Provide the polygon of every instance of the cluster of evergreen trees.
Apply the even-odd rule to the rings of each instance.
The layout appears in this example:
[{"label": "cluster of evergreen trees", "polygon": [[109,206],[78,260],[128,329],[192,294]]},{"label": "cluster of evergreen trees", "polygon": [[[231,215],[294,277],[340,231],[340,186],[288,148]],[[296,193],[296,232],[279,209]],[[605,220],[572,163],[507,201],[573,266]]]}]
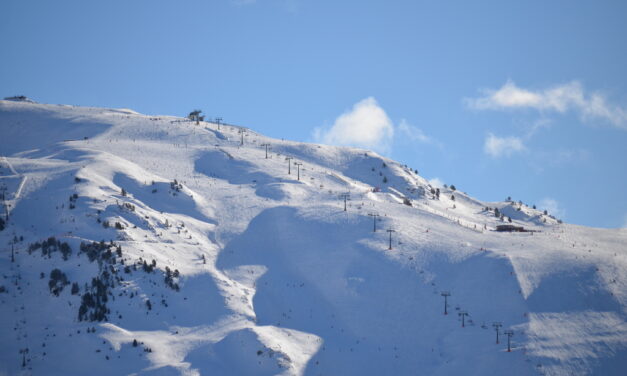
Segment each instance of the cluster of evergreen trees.
[{"label": "cluster of evergreen trees", "polygon": [[439,200],[440,194],[440,189],[438,188],[434,188],[432,186],[430,192],[433,196],[433,198]]},{"label": "cluster of evergreen trees", "polygon": [[51,237],[41,242],[37,242],[30,244],[28,250],[29,254],[41,248],[42,257],[49,256],[47,257],[51,258],[53,252],[60,251],[62,255],[63,259],[67,261],[72,252],[70,247],[68,243],[59,241],[55,237]]},{"label": "cluster of evergreen trees", "polygon": [[170,188],[174,193],[172,194],[176,195],[176,192],[180,192],[183,187],[183,185],[175,179],[173,182],[170,182]]},{"label": "cluster of evergreen trees", "polygon": [[165,284],[169,287],[176,291],[179,291],[179,286],[176,280],[179,276],[179,272],[176,268],[173,273],[170,268],[166,265],[166,271],[164,279]]},{"label": "cluster of evergreen trees", "polygon": [[105,270],[99,277],[92,278],[90,290],[84,293],[81,298],[81,304],[79,308],[78,317],[79,321],[107,321],[107,316],[110,312],[106,305],[108,298],[108,288],[110,283],[112,283],[109,273]]},{"label": "cluster of evergreen trees", "polygon": [[50,279],[48,284],[49,286],[50,292],[57,296],[61,293],[65,286],[69,284],[68,278],[65,273],[64,273],[59,269],[56,268],[51,271],[50,275]]},{"label": "cluster of evergreen trees", "polygon": [[78,194],[75,193],[69,197],[69,209],[73,209],[76,207],[75,205],[78,198],[79,197]]},{"label": "cluster of evergreen trees", "polygon": [[112,241],[106,244],[103,239],[102,241],[89,243],[81,242],[80,249],[81,252],[86,254],[91,262],[96,260],[100,261],[104,261],[112,263],[115,263],[114,252],[120,257],[122,256],[122,249],[120,245],[117,245]]},{"label": "cluster of evergreen trees", "polygon": [[119,263],[123,265],[124,261],[122,258],[122,246],[112,241],[108,243],[103,241],[87,243],[82,242],[80,246],[81,252],[86,254],[91,262],[98,261],[100,272],[98,276],[93,278],[90,285],[86,284],[84,293],[81,297],[81,304],[79,308],[78,317],[79,321],[107,321],[110,310],[107,306],[108,299],[111,294],[109,290],[114,288],[117,281],[118,283],[123,279],[118,276],[118,269],[114,266],[117,262],[119,257]]},{"label": "cluster of evergreen trees", "polygon": [[[84,253],[91,262],[98,261],[99,275],[93,277],[90,284],[85,284],[82,295],[80,285],[76,282],[72,283],[71,294],[81,296],[81,301],[78,311],[78,321],[107,321],[111,312],[106,304],[113,295],[111,291],[123,280],[117,273],[123,269],[114,265],[119,264],[124,266],[124,272],[129,274],[141,267],[145,273],[152,273],[158,265],[154,259],[149,263],[145,260],[139,259],[137,263],[132,264],[132,269],[129,265],[125,265],[122,256],[122,246],[111,241],[107,243],[103,240],[99,242],[81,242],[79,253]],[[34,243],[29,246],[29,253],[42,248],[42,255],[50,256],[52,252],[59,250],[66,260],[71,251],[70,246],[51,237],[40,243]],[[70,282],[65,274],[60,269],[54,269],[50,272],[49,287],[51,293],[57,297]],[[178,282],[180,274],[177,268],[173,271],[167,266],[163,277],[166,286],[176,291],[180,290]],[[152,310],[152,303],[147,299],[145,303],[148,310]],[[44,272],[40,276],[44,279]]]}]

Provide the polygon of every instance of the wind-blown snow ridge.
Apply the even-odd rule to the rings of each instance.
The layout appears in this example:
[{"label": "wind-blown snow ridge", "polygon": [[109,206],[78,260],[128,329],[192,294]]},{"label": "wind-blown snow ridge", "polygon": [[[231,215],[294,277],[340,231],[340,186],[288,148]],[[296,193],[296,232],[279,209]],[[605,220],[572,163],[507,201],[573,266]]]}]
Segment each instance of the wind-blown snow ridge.
[{"label": "wind-blown snow ridge", "polygon": [[[566,224],[518,202],[484,203],[454,189],[434,187],[410,168],[368,150],[293,142],[268,138],[249,129],[166,116],[147,116],[131,111],[0,100],[0,188],[2,195],[0,307],[0,374],[32,374],[287,375],[473,374],[554,375],[617,375],[627,369],[627,231],[589,228]],[[495,227],[511,223],[529,232],[497,232]],[[492,322],[503,322],[497,345]],[[451,292],[445,316],[442,290]],[[510,353],[503,331],[513,330]]]}]

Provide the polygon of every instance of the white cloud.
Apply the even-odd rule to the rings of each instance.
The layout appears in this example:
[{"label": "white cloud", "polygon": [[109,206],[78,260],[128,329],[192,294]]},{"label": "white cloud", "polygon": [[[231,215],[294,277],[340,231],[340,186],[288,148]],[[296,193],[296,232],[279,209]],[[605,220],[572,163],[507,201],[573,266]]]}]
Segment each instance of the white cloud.
[{"label": "white cloud", "polygon": [[400,136],[404,139],[412,142],[416,142],[426,144],[435,145],[441,149],[443,148],[443,144],[437,140],[425,134],[423,130],[417,127],[410,125],[408,121],[403,118],[400,123],[396,128]]},{"label": "white cloud", "polygon": [[440,178],[434,177],[436,178],[429,179],[428,181],[430,185],[436,188],[442,188],[444,184],[443,182]]},{"label": "white cloud", "polygon": [[321,128],[315,128],[313,134],[314,139],[318,142],[337,145],[362,147],[385,153],[389,148],[393,138],[394,132],[394,126],[384,110],[378,104],[375,98],[369,97],[355,104],[351,109],[339,116],[331,127],[327,129]]},{"label": "white cloud", "polygon": [[597,118],[605,120],[617,127],[627,129],[627,109],[619,106],[611,105],[600,92],[586,93],[580,83],[576,81],[551,87],[547,89],[534,91],[518,87],[513,81],[508,80],[499,90],[487,89],[482,90],[484,96],[477,98],[466,98],[464,103],[471,108],[482,110],[522,109],[527,108],[535,109],[540,111],[564,113],[568,111],[577,111],[583,119]]},{"label": "white cloud", "polygon": [[434,141],[424,133],[421,129],[411,125],[403,118],[398,126],[398,130],[402,135],[406,137],[412,141],[415,141],[425,143],[431,143]]},{"label": "white cloud", "polygon": [[521,138],[517,137],[498,137],[491,133],[489,133],[485,140],[484,147],[484,152],[494,158],[496,158],[504,156],[508,157],[517,152],[521,152],[525,150],[525,147]]},{"label": "white cloud", "polygon": [[560,207],[559,203],[554,198],[546,198],[542,199],[539,203],[537,207],[541,210],[547,210],[548,214],[552,215],[557,218],[562,219],[565,214],[565,210]]},{"label": "white cloud", "polygon": [[546,118],[541,118],[534,121],[534,122],[529,125],[529,129],[525,137],[527,140],[531,138],[538,132],[542,129],[544,128],[548,128],[552,125],[552,121]]}]

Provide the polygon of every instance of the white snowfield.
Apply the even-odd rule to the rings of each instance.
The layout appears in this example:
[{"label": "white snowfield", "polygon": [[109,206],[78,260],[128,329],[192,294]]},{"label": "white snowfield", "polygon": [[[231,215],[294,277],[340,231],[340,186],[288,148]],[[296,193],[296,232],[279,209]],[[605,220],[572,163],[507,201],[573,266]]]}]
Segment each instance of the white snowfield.
[{"label": "white snowfield", "polygon": [[[481,202],[459,191],[442,188],[438,200],[428,182],[411,169],[367,150],[300,143],[269,138],[247,129],[168,116],[149,116],[126,110],[50,105],[16,101],[0,101],[0,189],[5,229],[0,232],[0,375],[545,375],[627,375],[627,229],[598,229],[566,224],[518,202]],[[511,224],[535,232],[496,232],[496,225]],[[502,323],[498,345],[494,323]],[[504,221],[494,216],[494,207],[505,215]],[[444,316],[444,291],[450,294]],[[344,211],[343,193],[350,194]]]}]

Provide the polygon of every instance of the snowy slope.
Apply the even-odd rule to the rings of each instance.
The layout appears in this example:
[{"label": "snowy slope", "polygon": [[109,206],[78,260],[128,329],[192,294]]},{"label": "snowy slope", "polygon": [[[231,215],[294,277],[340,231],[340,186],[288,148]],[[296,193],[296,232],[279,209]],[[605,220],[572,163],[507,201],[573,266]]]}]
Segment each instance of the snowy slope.
[{"label": "snowy slope", "polygon": [[[564,224],[532,208],[512,202],[484,203],[458,191],[443,187],[437,200],[428,182],[405,166],[366,150],[275,140],[248,129],[165,116],[148,116],[125,110],[0,101],[0,189],[4,194],[2,219],[9,218],[0,234],[0,336],[0,374],[95,375],[126,374],[149,375],[379,375],[383,374],[476,375],[624,375],[627,365],[627,233],[625,229],[607,230]],[[505,233],[494,231],[497,225],[510,223],[535,232]],[[503,323],[498,345],[492,322]],[[507,352],[506,330],[512,330],[511,352]],[[451,293],[445,316],[443,290]],[[350,193],[346,212],[341,194]],[[394,229],[390,251],[388,229]],[[504,215],[503,221],[495,216],[494,208]]]}]

